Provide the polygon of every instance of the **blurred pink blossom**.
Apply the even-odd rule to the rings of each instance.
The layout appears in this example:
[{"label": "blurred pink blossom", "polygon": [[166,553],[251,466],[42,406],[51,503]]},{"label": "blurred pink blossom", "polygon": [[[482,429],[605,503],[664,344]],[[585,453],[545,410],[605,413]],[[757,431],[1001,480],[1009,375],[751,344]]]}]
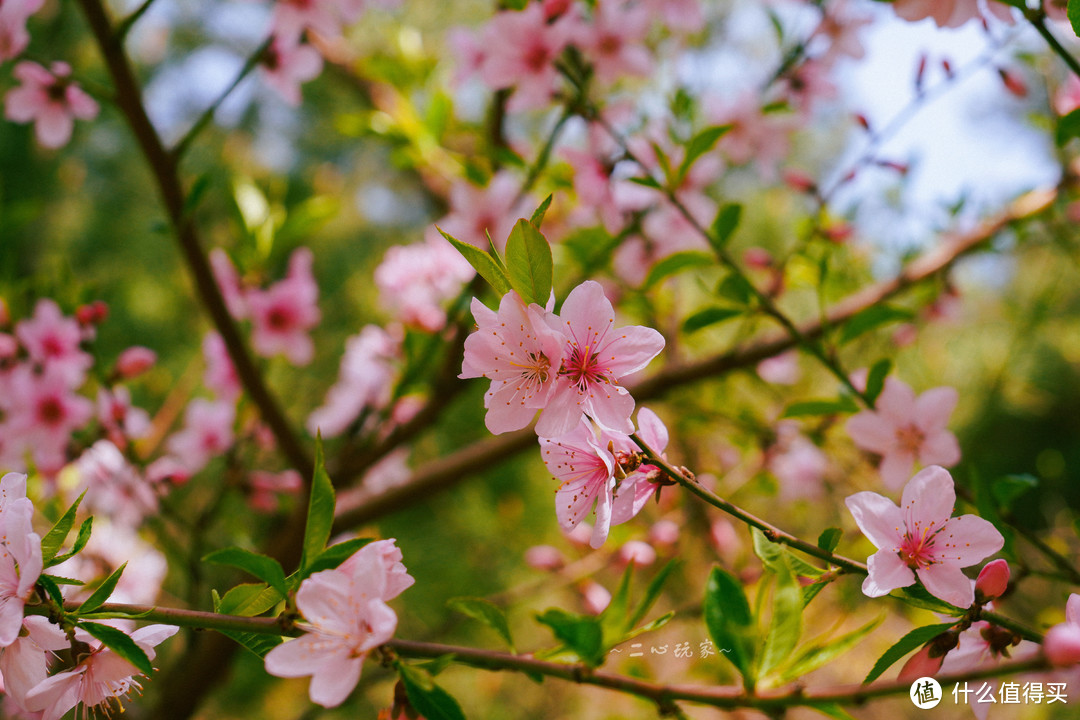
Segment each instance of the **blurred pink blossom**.
[{"label": "blurred pink blossom", "polygon": [[537,545],[529,548],[525,551],[524,558],[526,564],[535,569],[549,571],[557,570],[561,568],[565,565],[565,559],[560,550],[550,545]]},{"label": "blurred pink blossom", "polygon": [[[891,4],[898,17],[910,21],[916,21],[931,17],[938,27],[956,28],[970,20],[984,17],[983,11],[978,0],[896,0]],[[986,12],[1000,20],[1012,24],[1012,15],[1008,6],[989,0],[986,4]]]},{"label": "blurred pink blossom", "polygon": [[888,377],[876,404],[876,409],[863,411],[849,419],[846,428],[856,445],[865,450],[882,456],[880,471],[884,483],[891,489],[896,489],[910,476],[916,461],[925,466],[937,464],[950,466],[960,461],[961,453],[956,438],[947,428],[949,417],[958,399],[957,390],[946,386],[931,389],[916,397],[910,386],[893,377]]},{"label": "blurred pink blossom", "polygon": [[30,361],[50,370],[72,390],[83,383],[87,371],[93,363],[93,358],[81,349],[82,333],[78,322],[74,319],[63,315],[58,305],[52,299],[37,300],[32,318],[19,321],[15,328],[15,335],[26,350]]},{"label": "blurred pink blossom", "polygon": [[98,115],[99,105],[70,78],[72,68],[64,62],[54,62],[49,70],[34,62],[24,61],[16,65],[12,75],[23,84],[5,94],[5,114],[7,119],[19,123],[34,122],[37,142],[46,148],[59,148],[68,142],[72,133],[75,119],[90,120]]},{"label": "blurred pink blossom", "polygon": [[275,283],[265,290],[254,289],[247,291],[247,302],[250,308],[253,327],[252,345],[256,353],[264,358],[282,354],[294,365],[301,366],[310,363],[314,356],[314,345],[308,333],[321,320],[321,314],[317,305],[318,287],[312,273],[313,255],[309,248],[299,248],[291,255],[286,278]]},{"label": "blurred pink blossom", "polygon": [[303,487],[303,480],[299,473],[290,469],[279,473],[257,470],[250,473],[247,480],[249,490],[248,503],[254,509],[261,512],[276,512],[279,506],[279,494],[297,494]]},{"label": "blurred pink blossom", "polygon": [[104,387],[99,388],[97,399],[97,417],[109,441],[121,450],[126,449],[129,441],[144,437],[150,431],[151,423],[149,413],[143,409],[132,405],[130,393],[126,387],[118,385],[110,390]]},{"label": "blurred pink blossom", "polygon": [[792,420],[785,420],[777,423],[776,430],[776,442],[766,451],[766,467],[779,481],[781,499],[788,501],[798,498],[819,498],[822,493],[822,480],[828,469],[828,458],[816,445],[801,434],[798,423]]},{"label": "blurred pink blossom", "polygon": [[22,625],[24,607],[35,590],[35,586],[43,569],[43,561],[40,536],[33,532],[32,519],[34,512],[33,504],[26,497],[26,475],[18,473],[9,473],[0,478],[0,490],[3,494],[3,500],[0,506],[0,648],[10,646],[19,635]]},{"label": "blurred pink blossom", "polygon": [[529,3],[522,11],[500,11],[485,27],[481,39],[486,52],[479,73],[485,84],[494,89],[515,88],[506,108],[512,112],[542,108],[549,103],[559,84],[559,75],[554,62],[570,40],[574,25],[573,13],[566,13],[553,22],[548,22],[540,3]]},{"label": "blurred pink blossom", "polygon": [[222,294],[227,310],[236,320],[248,318],[250,312],[247,304],[244,290],[239,276],[234,265],[226,252],[220,248],[213,248],[208,255],[212,272]]},{"label": "blurred pink blossom", "polygon": [[655,562],[657,556],[654,548],[649,544],[645,542],[637,540],[632,540],[623,544],[618,551],[618,557],[620,562],[624,564],[632,564],[638,567],[645,567]]},{"label": "blurred pink blossom", "polygon": [[611,593],[605,588],[595,581],[589,580],[584,583],[580,589],[583,605],[586,612],[594,615],[598,615],[604,611],[610,603],[612,598]]},{"label": "blurred pink blossom", "polygon": [[30,37],[26,27],[27,20],[43,6],[45,0],[6,0],[0,4],[0,61],[12,59],[19,55],[28,45]]},{"label": "blurred pink blossom", "polygon": [[118,358],[115,365],[115,372],[121,379],[131,379],[149,370],[157,362],[157,354],[151,349],[140,346],[132,346],[123,351]]},{"label": "blurred pink blossom", "polygon": [[280,36],[275,36],[267,48],[260,61],[263,78],[289,105],[298,106],[301,101],[300,85],[319,76],[323,68],[323,58],[312,45],[287,40]]},{"label": "blurred pink blossom", "polygon": [[197,398],[189,403],[185,412],[185,421],[184,428],[168,438],[166,446],[170,454],[178,460],[192,475],[205,467],[211,460],[225,452],[234,442],[233,426],[236,418],[236,409],[234,403],[223,401],[213,401]]},{"label": "blurred pink blossom", "polygon": [[108,440],[99,440],[83,453],[74,465],[79,477],[78,492],[87,491],[83,506],[100,516],[106,516],[121,524],[134,528],[140,525],[144,517],[156,513],[158,508],[158,498],[152,487],[125,458],[116,445]]},{"label": "blurred pink blossom", "polygon": [[904,488],[900,508],[884,496],[866,491],[849,496],[845,502],[862,531],[879,550],[866,561],[870,571],[861,588],[868,597],[880,597],[898,588],[913,585],[917,577],[931,594],[961,608],[967,608],[975,602],[973,584],[960,569],[975,564],[1000,550],[1004,542],[1001,533],[988,521],[971,514],[952,518],[955,502],[955,491],[952,478],[946,470],[933,465],[917,473]]},{"label": "blurred pink blossom", "polygon": [[9,413],[7,421],[8,442],[31,454],[38,471],[47,476],[54,476],[67,463],[67,450],[72,432],[86,425],[94,416],[93,403],[71,391],[61,369],[50,367],[40,374],[34,372],[29,366],[21,365],[11,371],[9,392],[6,398],[0,399],[0,405]]},{"label": "blurred pink blossom", "polygon": [[654,63],[652,55],[644,44],[651,22],[648,9],[640,4],[600,2],[593,7],[592,17],[585,21],[580,20],[572,26],[571,41],[582,53],[587,61],[591,62],[596,79],[603,85],[608,85],[625,76],[643,76],[652,71]]},{"label": "blurred pink blossom", "polygon": [[[519,199],[520,182],[508,172],[499,172],[492,177],[486,187],[479,187],[463,179],[451,185],[449,201],[450,212],[435,224],[445,232],[455,238],[486,250],[489,248],[487,234],[498,249],[504,250],[507,238],[518,218],[526,217],[531,211],[524,199]],[[433,225],[425,235],[430,243],[443,240]]]},{"label": "blurred pink blossom", "polygon": [[309,415],[306,425],[310,433],[322,432],[324,437],[335,437],[343,433],[365,408],[383,408],[390,400],[393,383],[397,373],[396,364],[400,351],[401,340],[377,325],[369,325],[346,341],[346,348],[342,358],[337,381],[328,391],[323,404]]},{"label": "blurred pink blossom", "polygon": [[1055,666],[1068,666],[1080,662],[1080,594],[1072,593],[1067,601],[1066,610],[1066,621],[1050,628],[1045,635],[1044,644],[1044,651],[1048,660]]},{"label": "blurred pink blossom", "polygon": [[401,322],[432,332],[442,329],[446,323],[445,304],[459,294],[466,283],[475,276],[475,272],[467,260],[442,237],[415,244],[389,248],[374,273],[374,281],[379,290],[380,304],[391,311]]},{"label": "blurred pink blossom", "polygon": [[202,350],[205,366],[203,378],[203,384],[219,398],[226,401],[235,402],[242,392],[242,386],[223,339],[217,332],[209,332],[203,337]]}]

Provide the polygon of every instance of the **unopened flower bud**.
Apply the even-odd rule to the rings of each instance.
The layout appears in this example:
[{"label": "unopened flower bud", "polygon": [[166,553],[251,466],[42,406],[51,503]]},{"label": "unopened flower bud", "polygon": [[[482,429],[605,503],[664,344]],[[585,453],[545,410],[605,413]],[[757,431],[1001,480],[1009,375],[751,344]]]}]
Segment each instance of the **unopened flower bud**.
[{"label": "unopened flower bud", "polygon": [[140,346],[133,346],[122,352],[116,362],[115,371],[120,378],[131,379],[145,372],[157,362],[157,354],[148,348]]},{"label": "unopened flower bud", "polygon": [[592,614],[598,615],[604,611],[610,603],[612,598],[609,591],[599,584],[593,581],[589,581],[581,590],[583,602],[586,611]]},{"label": "unopened flower bud", "polygon": [[998,598],[1005,593],[1010,579],[1010,569],[1005,559],[997,559],[985,565],[980,572],[977,579],[975,588],[977,596],[983,602]]},{"label": "unopened flower bud", "polygon": [[81,306],[76,309],[75,315],[77,320],[81,325],[88,326],[101,324],[108,317],[108,306],[102,301],[98,300]]},{"label": "unopened flower bud", "polygon": [[670,520],[660,520],[651,527],[648,534],[649,541],[655,545],[667,546],[672,545],[677,542],[680,534],[680,529],[678,524]]},{"label": "unopened flower bud", "polygon": [[636,567],[643,567],[652,564],[656,559],[656,553],[652,546],[645,542],[633,540],[626,543],[620,548],[618,555],[620,561],[625,564],[633,563]]},{"label": "unopened flower bud", "polygon": [[525,562],[531,567],[540,570],[545,570],[550,571],[557,570],[564,566],[565,560],[561,552],[553,546],[549,545],[539,545],[528,548],[524,555]]},{"label": "unopened flower bud", "polygon": [[898,682],[909,682],[922,677],[931,677],[939,671],[945,656],[931,657],[932,643],[926,645],[909,658],[900,671],[897,678]]}]

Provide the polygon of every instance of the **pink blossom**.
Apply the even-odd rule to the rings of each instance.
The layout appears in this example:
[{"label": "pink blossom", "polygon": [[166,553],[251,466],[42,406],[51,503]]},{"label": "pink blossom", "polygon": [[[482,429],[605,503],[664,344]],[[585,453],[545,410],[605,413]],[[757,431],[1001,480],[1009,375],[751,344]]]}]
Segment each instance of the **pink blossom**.
[{"label": "pink blossom", "polygon": [[848,0],[839,0],[827,6],[823,17],[811,40],[818,38],[827,39],[828,47],[819,59],[827,64],[834,62],[841,57],[848,57],[861,60],[865,55],[865,49],[858,36],[860,29],[873,23],[873,16],[854,13]]},{"label": "pink blossom", "polygon": [[50,299],[40,299],[36,304],[32,318],[16,323],[15,335],[26,350],[30,360],[43,367],[48,367],[72,389],[82,385],[86,372],[93,363],[93,358],[81,349],[82,332],[76,319],[64,316],[57,304]]},{"label": "pink blossom", "polygon": [[561,551],[550,545],[539,545],[528,548],[523,556],[526,564],[535,569],[549,571],[561,569],[566,563],[565,559]]},{"label": "pink blossom", "polygon": [[770,383],[784,385],[792,385],[799,381],[801,374],[798,359],[798,355],[795,351],[791,351],[767,358],[759,363],[756,368],[757,373],[762,380]]},{"label": "pink blossom", "polygon": [[185,425],[182,430],[172,435],[167,441],[167,450],[192,474],[198,472],[214,458],[225,452],[234,442],[233,427],[236,415],[235,407],[232,403],[221,401],[212,402],[201,398],[190,401],[185,413]]},{"label": "pink blossom", "polygon": [[310,363],[314,355],[314,346],[307,332],[321,321],[321,314],[317,306],[318,288],[312,274],[313,253],[308,248],[299,248],[291,255],[287,277],[265,290],[251,290],[246,294],[253,324],[252,344],[256,353],[266,358],[281,354],[295,365],[301,366]]},{"label": "pink blossom", "polygon": [[659,17],[670,30],[691,33],[700,31],[705,21],[703,9],[699,0],[641,0],[641,4],[648,9],[654,16]]},{"label": "pink blossom", "polygon": [[1050,628],[1045,635],[1044,644],[1044,652],[1050,663],[1056,666],[1063,666],[1072,665],[1080,661],[1080,594],[1072,593],[1067,601],[1066,610],[1066,621]]},{"label": "pink blossom", "polygon": [[595,5],[590,21],[574,23],[572,30],[572,43],[581,50],[587,61],[591,62],[595,76],[600,83],[608,85],[625,76],[646,76],[652,69],[654,62],[651,54],[643,43],[649,30],[651,20],[648,9],[642,5],[635,5],[600,2]]},{"label": "pink blossom", "polygon": [[149,370],[157,362],[157,354],[149,348],[138,346],[128,348],[121,353],[116,362],[115,369],[117,376],[124,379],[131,379]]},{"label": "pink blossom", "polygon": [[614,311],[601,286],[593,281],[586,281],[572,290],[565,300],[559,316],[549,315],[547,319],[549,326],[566,337],[564,357],[556,386],[537,425],[537,434],[546,437],[557,437],[570,431],[576,426],[582,413],[593,419],[602,429],[629,434],[634,429],[630,417],[635,403],[627,390],[619,384],[620,379],[644,368],[664,347],[664,339],[656,330],[641,326],[615,327]]},{"label": "pink blossom", "polygon": [[1057,21],[1064,22],[1068,22],[1067,13],[1067,4],[1068,0],[1043,0],[1042,6],[1050,19]]},{"label": "pink blossom", "polygon": [[53,653],[70,647],[69,641],[60,627],[41,616],[28,616],[22,619],[22,627],[25,633],[20,632],[18,637],[0,653],[0,674],[3,680],[3,693],[24,713],[30,712],[26,707],[26,694],[48,677],[48,665]]},{"label": "pink blossom", "polygon": [[84,506],[98,515],[104,515],[130,527],[138,527],[145,516],[155,514],[158,508],[158,498],[152,487],[125,458],[116,445],[108,440],[99,440],[81,455],[75,465],[79,480],[78,491],[86,491]]},{"label": "pink blossom", "polygon": [[71,136],[75,119],[92,120],[99,112],[98,104],[75,83],[70,79],[71,67],[64,62],[54,62],[49,70],[34,62],[24,61],[16,64],[13,74],[22,84],[5,95],[5,112],[7,119],[19,123],[34,122],[37,141],[43,146],[49,148],[58,148],[67,143]]},{"label": "pink blossom", "polygon": [[38,11],[44,5],[44,0],[4,0],[0,5],[0,61],[12,59],[20,54],[27,46],[30,38],[26,26],[28,18]]},{"label": "pink blossom", "polygon": [[202,347],[205,369],[202,383],[217,396],[223,400],[234,402],[240,395],[242,391],[242,386],[223,339],[217,332],[209,332],[204,336]]},{"label": "pink blossom", "polygon": [[955,436],[947,430],[948,419],[958,399],[957,390],[946,386],[931,389],[916,397],[911,388],[900,380],[889,376],[876,403],[876,409],[860,412],[848,421],[846,428],[856,445],[864,450],[881,455],[880,473],[887,487],[895,490],[910,476],[916,460],[924,466],[934,464],[950,466],[960,461],[961,452]]},{"label": "pink blossom", "polygon": [[281,644],[266,655],[265,666],[268,673],[280,677],[312,677],[308,693],[312,701],[326,707],[334,707],[342,703],[352,691],[360,677],[363,662],[369,652],[390,639],[396,629],[397,616],[384,602],[413,583],[400,562],[400,553],[389,540],[365,546],[339,568],[315,573],[303,581],[296,596],[296,605],[307,621],[300,625],[306,632],[299,638]]},{"label": "pink blossom", "polygon": [[[970,20],[984,17],[978,0],[896,0],[891,4],[898,17],[908,21],[916,21],[931,17],[937,26],[953,28],[958,27]],[[991,0],[986,3],[988,12],[1000,20],[1011,23],[1013,18],[1008,7]]]},{"label": "pink blossom", "polygon": [[147,411],[132,405],[130,393],[125,386],[115,386],[112,390],[102,387],[98,389],[97,406],[97,417],[106,433],[108,440],[121,449],[126,448],[129,440],[142,438],[149,432],[151,425],[150,417]]},{"label": "pink blossom", "polygon": [[[437,222],[438,227],[455,238],[486,250],[489,246],[487,235],[501,251],[517,219],[528,215],[526,199],[519,199],[520,185],[518,179],[506,172],[500,172],[493,176],[486,187],[480,188],[465,180],[459,181],[451,186],[449,199],[450,213]],[[435,227],[431,227],[426,235],[429,242],[443,241]]]},{"label": "pink blossom", "polygon": [[820,497],[822,490],[822,480],[828,469],[828,459],[816,445],[801,434],[797,422],[789,420],[778,422],[776,429],[777,441],[766,452],[765,464],[769,471],[776,477],[780,484],[780,497],[785,500]]},{"label": "pink blossom", "polygon": [[305,30],[312,30],[322,35],[332,38],[341,34],[343,24],[342,9],[345,4],[340,0],[278,0],[274,6],[271,34],[290,43],[297,43]]},{"label": "pink blossom", "polygon": [[310,414],[307,421],[307,428],[313,435],[321,431],[323,437],[335,437],[343,433],[365,408],[383,408],[390,402],[393,383],[397,373],[396,362],[400,353],[400,338],[375,325],[368,325],[363,328],[360,333],[349,338],[342,358],[337,382],[329,389],[324,403]]},{"label": "pink blossom", "polygon": [[[658,486],[653,480],[655,475],[661,471],[655,466],[645,462],[618,482],[613,493],[612,524],[621,524],[635,517],[655,495]],[[638,430],[636,434],[650,449],[666,459],[665,452],[669,439],[667,428],[661,420],[652,410],[642,407],[637,414]],[[611,447],[616,451],[615,457],[617,462],[638,451],[639,447],[630,437],[612,433]]]},{"label": "pink blossom", "polygon": [[637,567],[645,567],[655,562],[657,556],[654,548],[649,544],[645,542],[636,540],[632,540],[623,544],[618,551],[618,557],[620,562],[624,564],[633,564]]},{"label": "pink blossom", "polygon": [[253,471],[248,478],[248,484],[250,491],[248,501],[253,509],[263,512],[275,512],[278,508],[278,496],[283,493],[296,495],[303,487],[303,480],[299,473],[294,470],[287,470],[280,473],[274,473],[266,471]]},{"label": "pink blossom", "polygon": [[[1036,656],[1039,646],[1031,641],[1022,640],[1011,631],[990,624],[984,621],[978,621],[959,634],[957,645],[944,656],[940,672],[947,674],[958,674],[993,666],[999,663],[1002,657],[1017,660],[1031,659]],[[973,696],[969,704],[973,713],[978,720],[986,720],[990,706],[990,702],[980,702]],[[988,678],[991,698],[997,694],[997,678]]]},{"label": "pink blossom", "polygon": [[952,478],[944,468],[932,466],[916,474],[904,488],[901,508],[885,497],[872,492],[861,492],[848,497],[845,502],[863,533],[880,549],[868,559],[869,573],[861,589],[870,597],[883,596],[895,589],[912,585],[917,577],[930,593],[958,607],[967,608],[975,601],[973,584],[960,569],[974,564],[1002,549],[1003,537],[991,523],[972,514],[951,518],[955,503],[955,492]]},{"label": "pink blossom", "polygon": [[556,515],[564,532],[569,532],[591,512],[595,512],[596,519],[589,545],[594,548],[601,547],[609,534],[613,499],[615,459],[611,452],[601,444],[592,427],[585,419],[580,418],[576,429],[555,439],[539,438],[543,460],[549,471],[560,484],[556,492]]},{"label": "pink blossom", "polygon": [[471,305],[478,329],[466,338],[461,378],[487,377],[492,381],[485,398],[485,406],[488,410],[484,424],[495,434],[523,428],[532,420],[538,410],[548,406],[556,389],[557,378],[564,359],[566,338],[546,324],[543,309],[534,304],[526,306],[515,291],[503,296],[497,314],[475,299]]},{"label": "pink blossom", "polygon": [[67,449],[72,432],[86,425],[94,415],[93,404],[88,400],[71,392],[61,370],[50,368],[39,374],[22,364],[13,370],[10,377],[11,383],[8,397],[0,402],[10,414],[8,424],[11,442],[30,453],[40,473],[51,476],[58,472],[67,461]]},{"label": "pink blossom", "polygon": [[280,36],[275,36],[260,61],[263,77],[268,85],[276,91],[289,105],[298,106],[301,101],[300,85],[315,78],[322,72],[323,60],[318,51],[310,45],[284,39]]},{"label": "pink blossom", "polygon": [[43,569],[43,562],[40,537],[34,532],[31,522],[34,510],[32,503],[25,496],[26,475],[8,472],[0,481],[5,496],[0,512],[0,647],[10,646],[19,634],[22,624],[24,606],[34,591],[34,587]]},{"label": "pink blossom", "polygon": [[604,611],[610,604],[612,597],[610,592],[596,581],[588,580],[580,589],[583,605],[586,612],[594,615],[598,615]]},{"label": "pink blossom", "polygon": [[374,279],[380,294],[380,303],[405,324],[417,326],[431,333],[441,329],[446,325],[445,303],[459,295],[464,285],[476,275],[471,265],[444,238],[429,238],[423,242],[406,246],[394,246],[388,249],[382,261],[375,270]]},{"label": "pink blossom", "polygon": [[902,667],[897,677],[897,682],[913,682],[923,677],[934,677],[941,668],[945,655],[935,652],[934,643],[928,643],[910,657]]},{"label": "pink blossom", "polygon": [[492,89],[515,88],[507,106],[509,110],[516,111],[542,108],[549,103],[558,86],[559,76],[554,63],[569,41],[574,27],[569,13],[549,24],[539,3],[530,3],[522,11],[504,11],[497,13],[483,31],[482,41],[487,53],[480,68],[480,77]]},{"label": "pink blossom", "polygon": [[220,248],[213,248],[208,256],[212,272],[222,294],[227,310],[236,319],[246,319],[249,315],[250,311],[247,305],[245,293],[239,276],[232,262],[226,252]]},{"label": "pink blossom", "polygon": [[597,217],[608,232],[615,234],[625,225],[624,212],[618,205],[611,176],[612,169],[606,161],[592,152],[570,148],[564,148],[559,152],[572,168],[573,187],[579,203],[572,221],[576,220],[583,225],[592,224]]},{"label": "pink blossom", "polygon": [[664,519],[656,522],[650,529],[648,535],[649,542],[656,546],[669,546],[673,545],[678,541],[680,534],[680,526],[675,521]]},{"label": "pink blossom", "polygon": [[[26,694],[26,707],[32,711],[43,711],[43,720],[59,720],[66,712],[80,703],[89,708],[116,701],[142,688],[139,681],[140,672],[135,666],[104,646],[95,645],[91,653],[80,659],[74,668],[49,676]],[[177,632],[177,627],[161,625],[150,625],[137,630],[130,637],[152,660],[155,656],[154,647]]]},{"label": "pink blossom", "polygon": [[1058,115],[1064,116],[1080,107],[1080,79],[1075,75],[1070,73],[1065,80],[1063,85],[1059,87],[1053,98],[1053,106]]}]

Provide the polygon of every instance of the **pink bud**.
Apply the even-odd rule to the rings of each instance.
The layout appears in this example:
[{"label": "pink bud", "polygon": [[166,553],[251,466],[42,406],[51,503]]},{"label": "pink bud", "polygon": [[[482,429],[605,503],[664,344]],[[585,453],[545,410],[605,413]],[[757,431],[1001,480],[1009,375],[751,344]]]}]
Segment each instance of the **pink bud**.
[{"label": "pink bud", "polygon": [[77,308],[75,315],[78,322],[85,326],[101,324],[108,316],[108,306],[102,301],[98,300],[81,306]]},{"label": "pink bud", "polygon": [[128,379],[133,378],[145,372],[155,364],[157,359],[156,353],[148,348],[140,346],[133,346],[122,352],[116,362],[115,371],[121,378]]},{"label": "pink bud", "polygon": [[1080,625],[1066,622],[1055,626],[1048,630],[1044,639],[1044,653],[1052,665],[1059,666],[1066,666],[1080,662]]},{"label": "pink bud", "polygon": [[791,188],[798,191],[807,193],[816,192],[817,186],[813,179],[809,175],[797,170],[786,170],[783,174],[783,181]]},{"label": "pink bud", "polygon": [[864,114],[860,113],[856,113],[854,116],[855,121],[865,130],[869,131],[870,127],[868,119]]},{"label": "pink bud", "polygon": [[645,542],[633,540],[626,543],[620,548],[618,555],[620,562],[627,564],[632,563],[638,567],[643,567],[653,563],[656,559],[656,553],[652,546]]},{"label": "pink bud", "polygon": [[557,570],[564,566],[565,562],[563,555],[558,549],[550,545],[539,545],[528,548],[524,555],[525,562],[531,567],[540,570],[546,570],[550,571]]},{"label": "pink bud", "polygon": [[598,615],[610,604],[611,599],[611,595],[609,591],[599,584],[593,581],[589,581],[581,590],[584,606],[587,612]]},{"label": "pink bud", "polygon": [[822,229],[823,236],[830,241],[836,244],[843,244],[853,233],[853,229],[848,223],[839,223]]},{"label": "pink bud", "polygon": [[14,359],[18,353],[18,344],[16,339],[12,335],[5,333],[0,333],[0,360],[5,360]]},{"label": "pink bud", "polygon": [[1022,78],[1018,74],[1000,67],[998,72],[1005,87],[1010,93],[1019,98],[1025,98],[1028,93],[1028,89]]},{"label": "pink bud", "polygon": [[743,255],[743,261],[749,267],[757,269],[767,269],[772,267],[774,260],[772,254],[763,248],[757,247],[751,247],[746,249]]},{"label": "pink bud", "polygon": [[660,520],[651,527],[648,534],[649,541],[655,545],[668,546],[674,544],[679,540],[680,528],[678,524],[670,520]]},{"label": "pink bud", "polygon": [[952,65],[948,58],[942,58],[942,67],[946,75],[951,80],[954,76]]},{"label": "pink bud", "polygon": [[945,656],[931,657],[930,654],[934,644],[930,643],[926,645],[909,658],[897,676],[897,681],[903,683],[912,681],[922,677],[933,677],[940,669]]},{"label": "pink bud", "polygon": [[980,572],[977,579],[975,588],[977,593],[981,593],[983,600],[992,600],[1001,596],[1006,591],[1010,577],[1010,569],[1005,559],[997,559],[985,565]]}]

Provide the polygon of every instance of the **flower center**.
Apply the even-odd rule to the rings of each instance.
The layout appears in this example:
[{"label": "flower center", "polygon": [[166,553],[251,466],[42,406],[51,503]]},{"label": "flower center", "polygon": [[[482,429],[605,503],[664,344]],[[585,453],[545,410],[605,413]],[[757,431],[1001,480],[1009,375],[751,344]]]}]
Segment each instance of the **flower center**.
[{"label": "flower center", "polygon": [[935,562],[934,541],[937,531],[933,530],[933,522],[929,526],[923,527],[917,524],[913,530],[905,533],[904,538],[898,550],[903,561],[912,569],[917,569],[931,565]]},{"label": "flower center", "polygon": [[896,440],[901,449],[912,454],[917,454],[925,440],[925,434],[914,424],[896,429]]},{"label": "flower center", "polygon": [[38,405],[38,417],[44,424],[51,425],[58,425],[64,418],[64,409],[62,404],[57,397],[49,397],[43,399]]},{"label": "flower center", "polygon": [[580,391],[585,392],[591,384],[610,381],[599,366],[598,357],[592,350],[590,345],[581,346],[573,344],[569,359],[565,363],[561,374],[568,377],[572,385],[576,386]]},{"label": "flower center", "polygon": [[280,307],[276,307],[271,309],[267,316],[267,323],[271,329],[281,331],[288,330],[293,324],[293,319],[292,314],[288,308]]}]

